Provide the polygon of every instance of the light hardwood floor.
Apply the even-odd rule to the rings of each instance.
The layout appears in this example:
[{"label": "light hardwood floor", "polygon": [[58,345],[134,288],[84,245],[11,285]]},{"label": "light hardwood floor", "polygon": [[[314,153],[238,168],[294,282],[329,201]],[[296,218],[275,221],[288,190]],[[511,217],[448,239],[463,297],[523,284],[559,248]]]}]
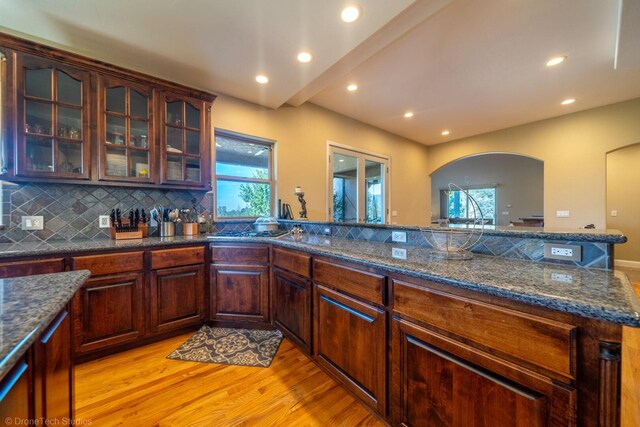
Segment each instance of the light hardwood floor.
[{"label": "light hardwood floor", "polygon": [[[621,406],[623,426],[634,427],[640,426],[640,328],[630,328],[624,327],[623,332],[622,369],[622,399]],[[634,286],[638,298],[640,298],[640,269],[620,268],[615,268],[625,272]]]},{"label": "light hardwood floor", "polygon": [[[76,371],[76,417],[80,420],[90,420],[95,427],[124,425],[131,426],[381,426],[385,425],[318,368],[288,341],[284,340],[271,366],[267,369],[194,363],[170,360],[164,358],[192,334],[188,334],[77,366]],[[640,329],[624,327],[623,332],[621,426],[640,427]],[[633,283],[640,283],[639,277]]]},{"label": "light hardwood floor", "polygon": [[76,419],[90,420],[95,427],[126,425],[133,426],[380,426],[386,425],[332,380],[288,341],[284,340],[270,368],[257,368],[197,363],[169,360],[164,358],[192,335],[188,334],[77,366],[76,371]]}]

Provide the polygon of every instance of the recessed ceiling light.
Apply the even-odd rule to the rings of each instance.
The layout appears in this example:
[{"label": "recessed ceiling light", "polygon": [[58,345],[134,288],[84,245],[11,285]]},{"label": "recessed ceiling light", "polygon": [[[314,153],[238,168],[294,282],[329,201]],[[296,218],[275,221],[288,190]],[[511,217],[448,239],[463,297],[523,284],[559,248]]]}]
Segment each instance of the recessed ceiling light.
[{"label": "recessed ceiling light", "polygon": [[312,56],[309,52],[300,52],[297,56],[297,60],[302,63],[307,63],[311,61],[313,57]]},{"label": "recessed ceiling light", "polygon": [[269,82],[269,78],[267,76],[263,75],[259,75],[255,77],[256,82],[257,82],[261,84],[265,84]]},{"label": "recessed ceiling light", "polygon": [[404,114],[405,119],[406,118],[410,118],[414,116],[414,113],[410,111],[409,111]]},{"label": "recessed ceiling light", "polygon": [[350,23],[355,21],[359,18],[361,14],[361,10],[359,6],[355,5],[351,5],[344,8],[341,13],[341,19],[345,22]]},{"label": "recessed ceiling light", "polygon": [[347,86],[347,90],[351,92],[353,92],[357,90],[358,88],[359,87],[355,84],[350,84]]},{"label": "recessed ceiling light", "polygon": [[566,99],[561,102],[562,105],[568,105],[573,104],[576,100],[572,98],[568,98],[570,99]]},{"label": "recessed ceiling light", "polygon": [[448,130],[443,130],[441,133],[442,136],[448,136],[450,133],[450,131]]},{"label": "recessed ceiling light", "polygon": [[546,65],[550,67],[553,66],[557,65],[563,62],[567,59],[567,56],[557,56],[550,59],[546,62]]}]

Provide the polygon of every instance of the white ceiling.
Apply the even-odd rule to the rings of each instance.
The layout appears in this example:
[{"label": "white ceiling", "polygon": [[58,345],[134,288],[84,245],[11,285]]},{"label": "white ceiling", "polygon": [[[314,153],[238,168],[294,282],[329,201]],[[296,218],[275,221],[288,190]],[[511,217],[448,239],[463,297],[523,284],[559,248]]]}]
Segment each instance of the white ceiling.
[{"label": "white ceiling", "polygon": [[[432,144],[634,98],[640,97],[639,0],[603,0],[354,0],[363,8],[363,18],[349,25],[340,21],[339,13],[346,0],[0,0],[0,29],[95,58],[216,93],[222,93],[273,108],[310,102],[425,144]],[[309,64],[299,64],[294,57],[302,48],[313,52],[314,60]],[[552,69],[545,66],[546,59],[558,54],[569,56],[566,62]],[[263,87],[254,82],[257,73],[266,73],[272,81]],[[349,94],[344,87],[354,81],[361,89]],[[578,99],[572,106],[560,106],[560,101],[570,97]],[[409,109],[416,114],[409,120],[402,116]],[[452,131],[449,137],[439,135],[444,128]]]}]

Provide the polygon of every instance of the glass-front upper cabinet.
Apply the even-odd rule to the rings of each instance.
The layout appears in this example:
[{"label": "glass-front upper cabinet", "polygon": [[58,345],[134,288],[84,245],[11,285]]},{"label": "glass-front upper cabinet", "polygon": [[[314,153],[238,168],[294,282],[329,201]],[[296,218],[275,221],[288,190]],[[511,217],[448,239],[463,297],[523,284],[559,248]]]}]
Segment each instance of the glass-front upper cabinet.
[{"label": "glass-front upper cabinet", "polygon": [[200,100],[163,94],[162,99],[163,110],[162,115],[163,119],[161,145],[161,161],[162,183],[175,184],[208,189],[211,187],[210,178],[210,144],[206,142],[209,134],[207,127],[209,123],[207,119],[210,107],[207,103]]},{"label": "glass-front upper cabinet", "polygon": [[80,179],[88,179],[90,157],[89,96],[90,78],[88,73],[51,61],[43,60],[25,55],[20,55],[18,59],[17,109],[18,123],[16,151],[17,157],[17,175],[22,176]]},{"label": "glass-front upper cabinet", "polygon": [[100,180],[107,180],[153,182],[157,179],[154,166],[155,144],[153,121],[153,89],[120,79],[101,77],[99,88],[99,102]]}]

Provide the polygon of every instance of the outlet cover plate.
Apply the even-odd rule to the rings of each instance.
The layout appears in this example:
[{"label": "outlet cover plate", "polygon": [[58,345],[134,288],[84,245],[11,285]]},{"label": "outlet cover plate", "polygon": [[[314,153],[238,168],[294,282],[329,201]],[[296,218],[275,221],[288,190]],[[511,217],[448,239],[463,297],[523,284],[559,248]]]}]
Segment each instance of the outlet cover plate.
[{"label": "outlet cover plate", "polygon": [[392,240],[393,242],[397,242],[406,243],[407,239],[407,233],[405,232],[397,231],[393,231],[392,234]]},{"label": "outlet cover plate", "polygon": [[107,215],[100,215],[99,218],[99,228],[109,228],[110,226],[110,217]]},{"label": "outlet cover plate", "polygon": [[578,262],[582,261],[582,247],[579,245],[572,245],[557,243],[544,243],[544,258],[551,259],[569,261],[574,261]]},{"label": "outlet cover plate", "polygon": [[44,230],[44,216],[21,216],[21,229],[26,231],[29,230]]},{"label": "outlet cover plate", "polygon": [[394,248],[396,247],[392,248],[392,257],[398,259],[406,259],[407,250],[403,248]]}]

